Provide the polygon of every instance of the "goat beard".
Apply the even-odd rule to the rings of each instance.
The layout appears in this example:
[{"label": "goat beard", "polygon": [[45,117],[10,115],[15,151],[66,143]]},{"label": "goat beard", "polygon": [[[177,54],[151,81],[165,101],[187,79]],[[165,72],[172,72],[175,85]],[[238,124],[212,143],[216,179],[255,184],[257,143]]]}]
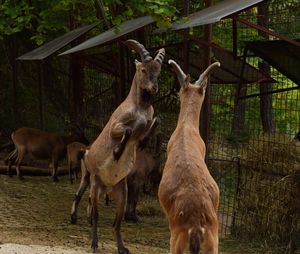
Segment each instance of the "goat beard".
[{"label": "goat beard", "polygon": [[151,96],[149,92],[145,89],[142,89],[141,94],[141,99],[143,103],[145,103],[150,104]]}]

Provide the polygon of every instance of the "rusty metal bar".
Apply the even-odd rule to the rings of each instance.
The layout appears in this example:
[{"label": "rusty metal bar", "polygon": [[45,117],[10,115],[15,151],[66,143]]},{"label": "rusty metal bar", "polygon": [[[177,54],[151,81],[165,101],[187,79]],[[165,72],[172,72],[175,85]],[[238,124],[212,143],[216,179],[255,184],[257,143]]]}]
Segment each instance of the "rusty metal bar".
[{"label": "rusty metal bar", "polygon": [[278,38],[285,41],[298,47],[300,47],[300,42],[298,42],[287,37],[283,35],[281,35],[264,27],[257,24],[255,24],[244,19],[238,18],[240,17],[235,17],[233,16],[232,18],[241,23],[245,25],[253,28],[268,34]]},{"label": "rusty metal bar", "polygon": [[262,93],[257,93],[245,96],[238,97],[238,99],[245,99],[249,98],[254,97],[265,95],[273,94],[277,93],[286,92],[288,91],[300,89],[300,87],[299,86],[295,86],[297,87],[284,88],[271,91]]},{"label": "rusty metal bar", "polygon": [[[200,130],[202,138],[208,150],[209,135],[210,133],[210,121],[211,109],[210,100],[211,92],[210,79],[208,79],[208,84],[206,89],[205,98],[203,104],[202,111],[201,109],[200,126]],[[209,66],[211,62],[211,58],[212,54],[211,55],[212,33],[212,24],[209,24],[204,26],[204,40],[205,40],[207,44],[205,46],[204,52],[203,63],[204,69]],[[212,0],[205,0],[205,6],[206,8],[212,5]],[[207,162],[208,158],[209,152],[207,149],[205,161],[206,160]]]},{"label": "rusty metal bar", "polygon": [[237,23],[236,19],[232,19],[232,43],[233,53],[234,57],[237,57]]}]

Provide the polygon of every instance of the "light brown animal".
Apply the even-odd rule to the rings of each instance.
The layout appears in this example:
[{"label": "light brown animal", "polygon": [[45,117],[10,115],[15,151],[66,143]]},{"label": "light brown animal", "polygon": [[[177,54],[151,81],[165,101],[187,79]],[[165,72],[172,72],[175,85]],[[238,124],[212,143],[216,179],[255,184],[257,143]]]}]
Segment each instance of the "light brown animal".
[{"label": "light brown animal", "polygon": [[159,188],[158,194],[160,203],[168,220],[171,234],[170,243],[170,250],[172,254],[180,254],[184,252],[185,248],[189,245],[190,253],[197,254],[200,252],[200,245],[203,253],[210,254],[218,254],[218,224],[217,211],[219,203],[219,190],[205,163],[205,145],[199,133],[199,128],[200,112],[205,95],[205,91],[207,83],[207,76],[213,67],[219,65],[219,63],[212,64],[200,77],[194,84],[190,84],[190,76],[184,74],[180,67],[172,60],[168,61],[176,73],[181,86],[180,95],[180,111],[177,126],[168,143],[167,150],[167,158]]},{"label": "light brown animal", "polygon": [[87,149],[87,145],[84,144],[79,142],[73,142],[69,144],[68,143],[67,148],[68,163],[69,169],[69,175],[70,183],[73,184],[73,174],[76,181],[78,179],[78,175],[80,168],[80,160],[79,155],[81,151],[85,151]]},{"label": "light brown animal", "polygon": [[161,133],[156,135],[156,146],[154,152],[146,151],[145,149],[139,148],[136,155],[136,160],[132,170],[127,177],[128,193],[127,203],[126,207],[125,218],[126,221],[130,221],[136,223],[140,220],[136,213],[136,207],[142,190],[145,183],[149,177],[150,174],[153,173],[159,174],[160,168],[160,155],[162,139],[163,137]]},{"label": "light brown animal", "polygon": [[117,205],[116,214],[114,225],[114,233],[117,244],[118,253],[129,253],[128,249],[124,246],[120,231],[121,222],[124,216],[127,196],[127,186],[126,177],[132,169],[136,156],[136,149],[138,142],[149,135],[156,124],[156,118],[153,118],[154,111],[150,100],[151,94],[156,92],[158,88],[157,80],[160,73],[162,62],[165,54],[164,49],[160,49],[153,60],[149,52],[138,42],[133,40],[129,40],[124,43],[139,53],[142,63],[136,61],[136,72],[132,82],[131,88],[127,97],[112,114],[108,122],[100,134],[90,147],[85,153],[83,158],[83,162],[86,172],[82,177],[80,186],[75,196],[71,212],[71,222],[76,224],[77,218],[77,208],[81,198],[86,189],[90,184],[90,193],[88,211],[88,215],[91,219],[92,229],[92,250],[97,253],[98,243],[97,233],[98,211],[98,201],[100,195],[108,193],[114,200]]},{"label": "light brown animal", "polygon": [[76,132],[70,136],[64,136],[56,133],[52,133],[33,128],[23,127],[14,131],[11,135],[12,140],[15,146],[15,150],[10,153],[7,160],[8,166],[7,170],[10,177],[11,175],[11,165],[16,162],[16,167],[17,175],[19,179],[23,179],[21,172],[20,165],[24,157],[28,153],[33,157],[37,159],[47,160],[51,161],[53,169],[52,174],[53,181],[58,181],[57,174],[58,163],[66,154],[68,144],[75,141],[88,142],[81,131]]}]

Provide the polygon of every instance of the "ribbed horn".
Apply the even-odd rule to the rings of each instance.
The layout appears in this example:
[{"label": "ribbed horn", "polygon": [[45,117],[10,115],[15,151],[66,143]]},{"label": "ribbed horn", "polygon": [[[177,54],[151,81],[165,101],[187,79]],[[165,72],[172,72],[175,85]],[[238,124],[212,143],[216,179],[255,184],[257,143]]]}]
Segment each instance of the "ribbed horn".
[{"label": "ribbed horn", "polygon": [[182,87],[182,85],[184,82],[186,78],[186,74],[183,72],[181,68],[174,60],[170,59],[168,62],[172,67],[172,68],[176,74],[180,84]]},{"label": "ribbed horn", "polygon": [[215,62],[208,67],[207,68],[200,76],[199,78],[195,83],[195,85],[201,86],[200,85],[203,81],[209,74],[211,70],[215,67],[219,67],[221,66],[220,62]]},{"label": "ribbed horn", "polygon": [[165,54],[165,50],[166,49],[163,48],[159,49],[159,50],[154,59],[156,61],[160,64],[162,64],[162,63],[164,59]]},{"label": "ribbed horn", "polygon": [[132,39],[125,41],[125,45],[134,50],[138,53],[139,53],[140,57],[141,57],[141,61],[144,63],[148,62],[152,60],[152,57],[151,57],[149,52],[146,50],[144,46],[137,41],[135,40],[130,40]]}]

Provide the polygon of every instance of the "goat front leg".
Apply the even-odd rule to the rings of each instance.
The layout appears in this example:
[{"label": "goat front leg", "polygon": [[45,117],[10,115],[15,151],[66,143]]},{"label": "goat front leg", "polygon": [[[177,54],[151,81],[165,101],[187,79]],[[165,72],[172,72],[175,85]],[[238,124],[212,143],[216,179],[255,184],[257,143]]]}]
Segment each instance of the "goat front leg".
[{"label": "goat front leg", "polygon": [[116,215],[114,223],[114,232],[115,238],[117,245],[118,250],[118,254],[130,254],[130,252],[124,245],[121,234],[121,223],[124,216],[127,199],[127,181],[125,177],[124,179],[120,181],[117,185],[113,187],[113,189],[111,193],[113,199],[115,200],[117,208],[116,211]]},{"label": "goat front leg", "polygon": [[151,122],[150,126],[143,137],[139,142],[139,147],[140,149],[144,149],[150,138],[154,133],[156,128],[157,128],[158,124],[160,124],[161,121],[159,117],[157,116],[156,118],[155,116]]},{"label": "goat front leg", "polygon": [[114,158],[115,160],[119,160],[119,159],[121,156],[131,135],[132,135],[132,130],[128,128],[126,129],[125,130],[119,145],[115,148],[114,148],[113,152]]},{"label": "goat front leg", "polygon": [[92,242],[91,246],[93,251],[93,253],[97,253],[98,245],[97,227],[98,221],[98,204],[99,196],[101,191],[100,186],[100,180],[99,176],[95,175],[91,175],[90,180],[91,184],[90,193],[91,216],[92,226]]}]

